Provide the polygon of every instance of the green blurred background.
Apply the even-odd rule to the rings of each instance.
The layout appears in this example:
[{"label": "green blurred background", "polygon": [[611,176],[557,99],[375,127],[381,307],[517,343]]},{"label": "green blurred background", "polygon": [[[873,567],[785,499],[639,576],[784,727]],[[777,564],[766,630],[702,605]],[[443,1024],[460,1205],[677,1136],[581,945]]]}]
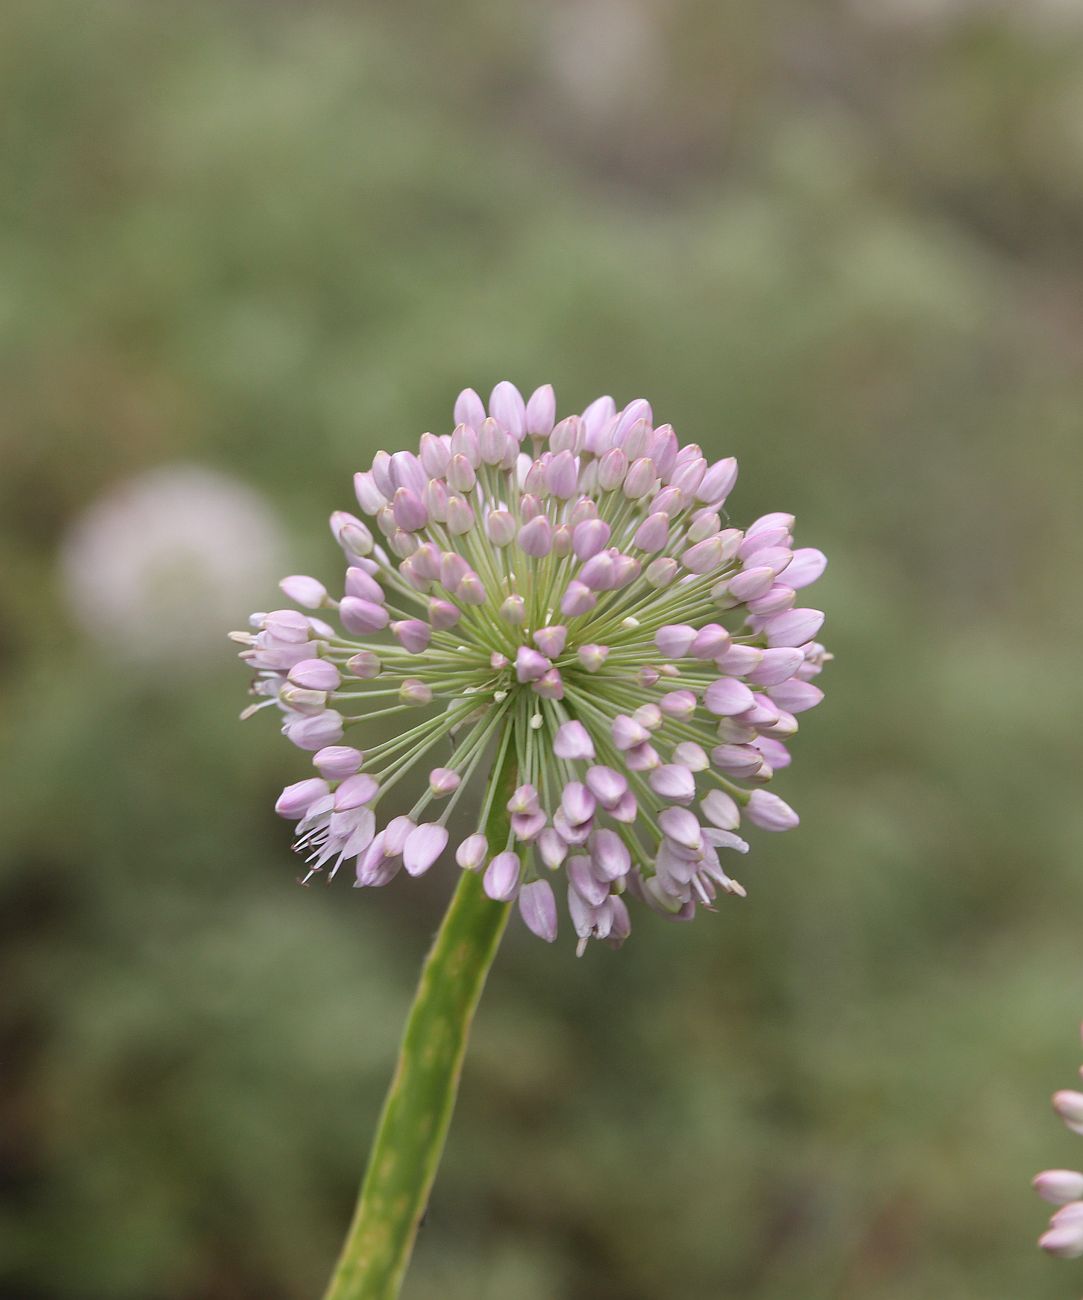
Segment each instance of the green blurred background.
[{"label": "green blurred background", "polygon": [[[305,1300],[319,1294],[346,1222],[418,963],[455,871],[381,891],[298,889],[288,827],[270,811],[278,789],[308,769],[265,714],[240,726],[246,681],[222,634],[276,599],[270,572],[340,573],[325,515],[352,502],[350,475],[375,452],[445,428],[459,387],[554,382],[563,413],[603,393],[648,397],[685,438],[741,460],[735,519],[786,508],[833,562],[818,590],[835,659],[778,790],[803,813],[798,833],[754,837],[746,901],[677,928],[639,911],[625,950],[548,948],[513,927],[485,995],[449,1149],[404,1295],[469,1300],[1044,1300],[1078,1293],[1080,1269],[1046,1260],[1033,1245],[1046,1216],[1027,1183],[1041,1166],[1079,1163],[1083,1150],[1050,1116],[1047,1093],[1073,1081],[1083,1007],[1078,513],[1083,462],[1083,6],[1073,0],[907,0],[726,6],[704,0],[376,4],[7,0],[0,11],[0,647],[3,1212],[3,1300]],[[87,634],[69,592],[102,609],[70,531],[87,506],[133,475],[175,464],[210,466],[260,493],[280,554],[251,527],[206,537],[242,571],[236,612],[214,611],[214,571],[183,587],[185,554],[164,556],[161,588],[183,592],[156,640],[122,604]],[[123,542],[131,555],[157,544],[154,521]]]}]

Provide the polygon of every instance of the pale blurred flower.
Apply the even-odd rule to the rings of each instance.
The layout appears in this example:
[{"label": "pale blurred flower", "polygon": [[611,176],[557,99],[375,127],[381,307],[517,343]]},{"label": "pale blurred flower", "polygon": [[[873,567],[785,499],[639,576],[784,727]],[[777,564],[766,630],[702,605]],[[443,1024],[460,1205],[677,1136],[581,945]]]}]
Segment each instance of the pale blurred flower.
[{"label": "pale blurred flower", "polygon": [[159,467],[122,482],[92,503],[71,527],[63,543],[60,564],[64,591],[76,621],[116,659],[159,664],[182,669],[212,661],[238,606],[260,600],[280,570],[284,533],[271,507],[257,491],[224,473],[196,465],[176,464]]}]

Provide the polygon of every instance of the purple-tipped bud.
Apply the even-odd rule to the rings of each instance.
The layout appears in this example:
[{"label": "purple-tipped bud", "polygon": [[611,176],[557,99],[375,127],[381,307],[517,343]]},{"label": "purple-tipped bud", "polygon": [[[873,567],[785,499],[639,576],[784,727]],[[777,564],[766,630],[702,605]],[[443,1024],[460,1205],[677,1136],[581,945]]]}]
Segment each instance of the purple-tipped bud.
[{"label": "purple-tipped bud", "polygon": [[516,895],[519,886],[520,862],[518,855],[512,851],[505,851],[495,856],[487,867],[483,879],[483,886],[486,893],[492,900],[504,902],[512,900]]},{"label": "purple-tipped bud", "polygon": [[589,768],[586,775],[587,785],[602,806],[608,808],[617,802],[629,787],[625,777],[610,767],[600,765]]},{"label": "purple-tipped bud", "polygon": [[339,613],[343,624],[347,630],[355,634],[362,635],[381,630],[387,626],[390,620],[390,616],[384,607],[373,602],[351,597],[346,597],[340,602]]},{"label": "purple-tipped bud", "polygon": [[511,829],[516,838],[522,842],[529,842],[535,839],[546,826],[547,818],[544,812],[538,811],[533,813],[513,813],[510,819]]},{"label": "purple-tipped bud", "polygon": [[655,512],[647,517],[638,527],[634,536],[633,543],[636,547],[648,553],[653,554],[663,549],[668,542],[669,530],[669,519],[667,515],[661,512]]},{"label": "purple-tipped bud", "polygon": [[321,607],[327,600],[327,588],[317,579],[303,575],[292,575],[281,580],[279,586],[283,593],[290,599],[307,608],[314,609]]},{"label": "purple-tipped bud", "polygon": [[690,851],[697,852],[701,850],[703,842],[701,829],[697,819],[691,811],[682,807],[668,807],[659,814],[659,825],[666,836],[680,846]]},{"label": "purple-tipped bud", "polygon": [[480,459],[485,465],[493,466],[501,464],[509,450],[509,445],[517,451],[518,444],[508,435],[498,422],[490,418],[485,420],[478,430],[478,443]]},{"label": "purple-tipped bud", "polygon": [[677,575],[679,568],[677,561],[671,557],[664,557],[660,556],[650,563],[644,573],[645,580],[652,588],[659,589],[671,585]]},{"label": "purple-tipped bud", "polygon": [[313,759],[314,766],[326,780],[342,780],[357,773],[364,759],[363,751],[347,746],[327,746],[315,753]]},{"label": "purple-tipped bud", "polygon": [[402,646],[411,654],[420,654],[427,648],[431,640],[432,630],[428,624],[420,620],[412,619],[393,622],[391,626],[391,631]]},{"label": "purple-tipped bud", "polygon": [[775,582],[765,594],[757,598],[748,600],[745,605],[750,614],[758,616],[769,616],[791,608],[795,602],[796,596],[794,589],[783,583]]},{"label": "purple-tipped bud", "polygon": [[727,498],[735,485],[738,475],[738,464],[735,458],[727,457],[716,462],[706,471],[696,491],[697,498],[716,505]]},{"label": "purple-tipped bud", "polygon": [[609,882],[599,878],[595,871],[590,857],[583,855],[577,855],[568,860],[566,871],[569,881],[577,895],[593,906],[600,906],[609,895]]},{"label": "purple-tipped bud", "polygon": [[399,527],[410,533],[425,527],[428,522],[428,512],[420,494],[409,488],[402,487],[396,491],[392,504],[395,521]]},{"label": "purple-tipped bud", "polygon": [[575,458],[571,451],[565,449],[553,456],[546,470],[545,477],[547,489],[552,495],[561,500],[568,500],[576,494],[578,483],[578,470]]},{"label": "purple-tipped bud", "polygon": [[429,774],[429,788],[434,797],[440,798],[448,796],[456,790],[461,783],[461,778],[458,773],[451,769],[444,767],[439,767],[431,770]]},{"label": "purple-tipped bud", "polygon": [[689,572],[699,575],[705,575],[719,568],[725,561],[724,544],[719,534],[696,543],[683,552],[680,558],[683,565]]},{"label": "purple-tipped bud", "polygon": [[564,696],[563,680],[560,673],[556,668],[552,668],[533,684],[532,689],[543,698],[554,700],[562,700]]},{"label": "purple-tipped bud", "polygon": [[296,821],[306,816],[310,808],[319,801],[328,798],[330,791],[327,781],[316,778],[307,778],[284,788],[275,805],[275,813],[289,820]]},{"label": "purple-tipped bud", "polygon": [[692,772],[689,768],[678,763],[661,765],[649,774],[648,780],[652,790],[662,798],[673,802],[688,803],[695,797],[695,780]]},{"label": "purple-tipped bud", "polygon": [[292,644],[302,644],[309,639],[311,628],[308,618],[294,610],[278,610],[265,615],[262,620],[262,628],[277,641]]},{"label": "purple-tipped bud", "polygon": [[769,567],[758,566],[746,569],[734,576],[728,583],[728,593],[735,600],[739,602],[750,600],[762,595],[770,589],[775,577],[774,570]]},{"label": "purple-tipped bud", "polygon": [[557,938],[558,924],[556,903],[552,888],[547,880],[539,879],[523,886],[519,893],[518,904],[520,915],[530,931],[547,942],[552,943]]},{"label": "purple-tipped bud", "polygon": [[489,408],[492,415],[516,441],[521,442],[526,431],[525,403],[518,389],[508,381],[501,381],[494,388],[490,397]]},{"label": "purple-tipped bud", "polygon": [[340,685],[341,676],[335,665],[326,660],[313,658],[300,661],[291,667],[287,679],[297,687],[322,692],[334,691]]},{"label": "purple-tipped bud", "polygon": [[473,465],[467,455],[460,453],[452,456],[447,473],[447,483],[452,492],[459,494],[466,495],[473,491],[476,481],[476,473]]},{"label": "purple-tipped bud", "polygon": [[626,875],[631,868],[631,855],[624,842],[616,832],[606,829],[601,829],[594,832],[589,842],[592,867],[595,875],[606,881],[614,881]]},{"label": "purple-tipped bud", "polygon": [[644,742],[627,750],[623,756],[626,768],[635,772],[650,771],[660,766],[662,759],[652,744]]},{"label": "purple-tipped bud", "polygon": [[363,512],[370,516],[374,516],[387,502],[387,496],[379,489],[371,472],[359,472],[354,475],[354,488],[358,503]]},{"label": "purple-tipped bud", "polygon": [[789,610],[769,618],[764,626],[768,647],[794,647],[803,645],[814,638],[823,624],[824,616],[822,612],[811,609],[798,608]]},{"label": "purple-tipped bud", "polygon": [[1059,1258],[1073,1259],[1083,1255],[1083,1217],[1067,1219],[1049,1228],[1039,1239],[1038,1244],[1046,1252]]},{"label": "purple-tipped bud", "polygon": [[710,792],[701,800],[700,807],[704,814],[715,826],[728,831],[735,830],[740,823],[740,810],[734,799],[723,791],[715,789]]},{"label": "purple-tipped bud", "polygon": [[1032,1184],[1043,1200],[1055,1205],[1066,1205],[1072,1202],[1083,1200],[1083,1173],[1067,1170],[1049,1170],[1036,1175]]},{"label": "purple-tipped bud", "polygon": [[442,585],[450,592],[455,592],[464,577],[471,571],[470,566],[464,557],[454,552],[445,552],[440,555],[439,570],[439,579]]},{"label": "purple-tipped bud", "polygon": [[581,722],[571,721],[560,726],[555,735],[553,749],[556,757],[566,760],[593,760],[595,756],[594,745],[588,732]]},{"label": "purple-tipped bud", "polygon": [[311,716],[302,716],[286,723],[282,730],[288,739],[299,748],[313,752],[336,743],[341,738],[343,730],[343,719],[337,711],[329,709]]},{"label": "purple-tipped bud", "polygon": [[823,691],[811,683],[794,678],[768,689],[773,702],[788,713],[795,714],[811,709],[823,700]]},{"label": "purple-tipped bud", "polygon": [[419,458],[426,474],[430,479],[445,477],[450,459],[450,449],[447,442],[428,431],[422,435],[419,444]]},{"label": "purple-tipped bud", "polygon": [[790,587],[800,590],[814,583],[823,573],[827,564],[827,558],[822,552],[814,548],[801,548],[793,552],[793,558],[786,569],[786,581]]},{"label": "purple-tipped bud", "polygon": [[379,786],[373,777],[367,774],[359,773],[350,776],[341,782],[334,795],[334,807],[337,812],[346,812],[362,807],[372,801],[379,791]]},{"label": "purple-tipped bud", "polygon": [[[475,428],[467,425],[460,425],[455,428],[450,440],[451,461],[460,456],[464,458],[471,468],[476,468],[480,462],[479,434]],[[470,487],[474,486],[471,481]]]},{"label": "purple-tipped bud", "polygon": [[664,720],[661,711],[655,703],[648,703],[638,707],[633,715],[634,720],[651,731],[655,730],[662,725]]},{"label": "purple-tipped bud", "polygon": [[548,827],[539,834],[536,844],[539,855],[545,866],[551,870],[556,870],[561,866],[567,854],[567,845],[558,832],[553,827]]},{"label": "purple-tipped bud", "polygon": [[660,654],[667,658],[681,658],[688,654],[697,636],[697,629],[688,625],[666,625],[659,629],[654,638],[655,644]]},{"label": "purple-tipped bud", "polygon": [[312,689],[288,684],[279,690],[279,699],[284,708],[301,714],[314,715],[323,711],[328,705],[328,694],[325,690]]},{"label": "purple-tipped bud", "polygon": [[386,602],[386,596],[379,582],[370,574],[359,567],[352,567],[347,570],[344,587],[345,596],[382,605]]},{"label": "purple-tipped bud", "polygon": [[763,660],[765,652],[756,647],[737,644],[732,644],[716,661],[716,665],[722,673],[732,676],[743,676],[754,670]]},{"label": "purple-tipped bud", "polygon": [[523,597],[516,593],[507,597],[502,603],[499,609],[500,617],[506,622],[513,626],[522,626],[526,620],[526,603]]},{"label": "purple-tipped bud", "polygon": [[524,783],[517,787],[506,805],[507,811],[513,814],[534,813],[538,811],[540,806],[538,793],[534,785],[529,783]]},{"label": "purple-tipped bud", "polygon": [[461,612],[457,607],[449,602],[436,598],[431,598],[428,603],[428,613],[431,626],[435,631],[446,630],[456,625],[461,617]]},{"label": "purple-tipped bud", "polygon": [[1053,1108],[1069,1128],[1076,1132],[1083,1133],[1083,1093],[1070,1090],[1061,1090],[1053,1095]]},{"label": "purple-tipped bud", "polygon": [[579,581],[594,592],[614,589],[616,585],[614,557],[612,551],[604,551],[594,556],[585,563],[579,573]]},{"label": "purple-tipped bud", "polygon": [[695,694],[688,690],[675,690],[667,693],[661,700],[659,706],[664,714],[672,718],[683,721],[691,718],[696,711],[697,703]]},{"label": "purple-tipped bud", "polygon": [[572,550],[576,552],[576,558],[585,562],[604,551],[610,540],[610,526],[602,519],[586,519],[572,529]]},{"label": "purple-tipped bud", "polygon": [[611,733],[614,745],[620,750],[627,750],[649,740],[649,732],[643,725],[628,715],[620,714],[614,718],[611,727]]},{"label": "purple-tipped bud", "polygon": [[741,713],[755,705],[755,697],[750,689],[741,682],[729,677],[722,677],[711,683],[704,694],[704,705],[708,711],[718,716],[732,716]]},{"label": "purple-tipped bud", "polygon": [[746,676],[750,683],[766,686],[775,686],[790,679],[804,663],[804,655],[801,649],[788,647],[766,650],[758,664],[747,671]]},{"label": "purple-tipped bud", "polygon": [[432,689],[428,684],[418,679],[407,678],[400,684],[399,697],[402,702],[409,705],[422,706],[432,702]]},{"label": "purple-tipped bud", "polygon": [[540,558],[549,554],[552,546],[552,527],[547,517],[542,514],[527,522],[518,532],[518,545],[525,554],[535,558]]},{"label": "purple-tipped bud", "polygon": [[551,659],[558,658],[564,649],[567,637],[567,629],[561,625],[543,627],[533,634],[534,643],[540,652]]},{"label": "purple-tipped bud", "polygon": [[711,623],[704,626],[697,634],[689,649],[690,656],[703,660],[716,659],[728,649],[730,642],[730,634],[725,628],[718,624]]},{"label": "purple-tipped bud", "polygon": [[485,836],[480,833],[474,833],[461,842],[456,851],[455,857],[457,863],[462,869],[475,871],[479,869],[483,863],[488,852],[488,844]]},{"label": "purple-tipped bud", "polygon": [[556,403],[555,394],[551,385],[546,384],[536,389],[527,401],[525,411],[525,432],[532,437],[544,438],[550,434],[554,426]]},{"label": "purple-tipped bud", "polygon": [[517,680],[521,683],[539,681],[551,667],[550,660],[543,655],[527,646],[520,646],[516,652],[515,667]]},{"label": "purple-tipped bud", "polygon": [[687,767],[690,771],[696,772],[705,770],[711,765],[706,751],[699,745],[694,742],[687,741],[678,743],[673,749],[673,761]]},{"label": "purple-tipped bud", "polygon": [[455,402],[453,417],[456,424],[466,424],[478,430],[485,419],[485,409],[481,399],[474,389],[468,388],[461,392]]},{"label": "purple-tipped bud", "polygon": [[453,537],[465,535],[473,529],[475,522],[474,511],[464,497],[455,494],[448,497],[447,518],[447,524],[448,530]]},{"label": "purple-tipped bud", "polygon": [[627,472],[628,466],[628,459],[623,450],[617,447],[612,447],[602,455],[598,463],[598,485],[600,490],[604,492],[613,491],[621,485]]},{"label": "purple-tipped bud", "polygon": [[756,776],[763,766],[764,761],[762,753],[751,745],[733,744],[723,744],[713,749],[711,756],[714,765],[721,771],[733,777],[746,779]]},{"label": "purple-tipped bud", "polygon": [[472,606],[480,606],[486,603],[488,596],[484,585],[477,573],[470,571],[463,578],[457,587],[456,594],[462,603]]},{"label": "purple-tipped bud", "polygon": [[425,873],[435,862],[445,848],[448,841],[448,833],[445,828],[435,823],[425,823],[417,826],[406,838],[403,849],[403,865],[408,874],[415,877]]},{"label": "purple-tipped bud", "polygon": [[579,825],[592,817],[595,811],[596,803],[595,796],[586,786],[579,782],[567,782],[561,796],[561,807],[568,822],[572,825]]},{"label": "purple-tipped bud", "polygon": [[617,802],[606,811],[612,820],[627,824],[634,823],[638,815],[638,806],[635,797],[631,791],[626,791]]},{"label": "purple-tipped bud", "polygon": [[368,651],[362,651],[352,656],[347,662],[345,666],[352,675],[361,679],[371,679],[377,677],[381,670],[381,662],[375,653]]},{"label": "purple-tipped bud", "polygon": [[510,544],[516,533],[516,524],[513,516],[507,511],[503,509],[497,509],[489,512],[486,521],[486,532],[489,539],[495,546],[502,548]]},{"label": "purple-tipped bud", "polygon": [[597,604],[597,598],[592,590],[583,583],[577,580],[571,580],[562,598],[560,607],[563,615],[570,618],[579,616],[588,612]]},{"label": "purple-tipped bud", "polygon": [[595,644],[589,644],[578,647],[577,656],[583,668],[588,672],[595,673],[599,671],[609,654],[609,647]]},{"label": "purple-tipped bud", "polygon": [[654,464],[649,458],[641,457],[633,461],[626,474],[622,485],[624,495],[631,500],[637,500],[646,495],[653,487],[656,481],[656,473]]},{"label": "purple-tipped bud", "polygon": [[780,832],[795,828],[799,823],[799,818],[796,812],[775,794],[765,790],[759,789],[752,792],[745,810],[748,819],[763,830]]}]

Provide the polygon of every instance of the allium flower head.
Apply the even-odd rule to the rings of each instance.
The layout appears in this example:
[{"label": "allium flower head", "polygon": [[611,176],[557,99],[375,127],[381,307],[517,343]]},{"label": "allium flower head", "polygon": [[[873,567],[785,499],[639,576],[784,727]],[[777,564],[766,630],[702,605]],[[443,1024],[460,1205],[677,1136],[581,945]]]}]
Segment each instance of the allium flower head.
[{"label": "allium flower head", "polygon": [[[591,936],[618,946],[629,933],[628,893],[666,916],[685,920],[723,894],[744,895],[723,861],[748,849],[737,833],[743,819],[765,830],[789,830],[798,815],[765,785],[791,761],[786,742],[822,694],[815,682],[828,655],[816,640],[824,615],[801,604],[801,594],[825,569],[821,551],[794,548],[792,515],[766,514],[743,531],[729,525],[724,506],[738,476],[734,458],[709,461],[638,399],[619,409],[609,396],[557,422],[553,389],[541,387],[526,400],[504,381],[485,404],[472,389],[459,394],[451,434],[423,434],[417,451],[380,452],[354,482],[360,513],[335,512],[330,526],[348,564],[341,594],[304,575],[283,579],[282,590],[306,612],[288,609],[253,615],[241,656],[257,673],[253,691],[281,709],[288,739],[312,753],[316,774],[283,790],[277,811],[295,821],[310,875],[350,862],[362,887],[427,871],[448,848],[450,816],[459,805],[478,808],[474,829],[453,848],[460,867],[481,872],[493,899],[516,900],[528,928],[551,942],[558,928],[554,882],[566,881],[568,911],[582,951]],[[427,788],[408,811],[396,807],[394,788],[418,766],[429,771]],[[489,844],[484,832],[497,799],[511,814],[507,839]],[[366,745],[366,721],[400,718],[395,737]],[[510,754],[515,766],[514,789],[496,788]]]},{"label": "allium flower head", "polygon": [[[1076,1258],[1083,1255],[1083,1172],[1063,1169],[1045,1170],[1033,1179],[1034,1188],[1044,1200],[1058,1207],[1038,1244],[1049,1253],[1064,1258]],[[1072,1090],[1060,1090],[1052,1096],[1053,1107],[1068,1129],[1077,1134],[1083,1134],[1083,1093]]]}]

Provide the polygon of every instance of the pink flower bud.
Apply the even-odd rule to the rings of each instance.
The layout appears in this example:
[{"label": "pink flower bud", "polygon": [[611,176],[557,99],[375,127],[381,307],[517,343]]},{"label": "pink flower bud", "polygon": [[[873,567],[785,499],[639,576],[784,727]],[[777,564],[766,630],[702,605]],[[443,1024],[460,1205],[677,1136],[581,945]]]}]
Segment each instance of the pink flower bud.
[{"label": "pink flower bud", "polygon": [[320,800],[327,798],[330,792],[327,781],[316,778],[307,778],[284,788],[275,805],[275,813],[292,821],[298,820],[306,816],[310,807]]},{"label": "pink flower bud", "polygon": [[748,819],[762,829],[769,831],[786,831],[799,825],[799,818],[795,811],[777,796],[765,790],[759,789],[752,792],[745,810]]},{"label": "pink flower bud", "polygon": [[407,835],[403,849],[403,865],[409,875],[418,876],[427,872],[443,851],[448,841],[448,833],[445,828],[435,823],[420,824]]},{"label": "pink flower bud", "polygon": [[593,766],[587,770],[586,781],[589,788],[603,807],[610,807],[624,794],[628,787],[627,779],[611,768],[604,766]]},{"label": "pink flower bud", "polygon": [[718,716],[730,716],[739,714],[754,705],[755,697],[749,688],[734,678],[722,677],[711,683],[704,694],[704,705],[708,711]]},{"label": "pink flower bud", "polygon": [[345,666],[352,675],[362,679],[372,679],[379,675],[381,668],[381,663],[375,652],[363,651],[352,656],[347,662]]},{"label": "pink flower bud", "polygon": [[662,765],[650,773],[648,779],[651,789],[663,799],[688,804],[695,796],[695,782],[693,774],[687,767],[675,763]]},{"label": "pink flower bud", "polygon": [[536,559],[549,555],[552,545],[552,527],[547,517],[543,515],[539,515],[524,525],[519,531],[518,544],[523,553]]},{"label": "pink flower bud", "polygon": [[398,621],[391,624],[391,631],[402,646],[411,654],[420,654],[427,648],[431,640],[432,630],[428,624],[420,620],[412,619]]},{"label": "pink flower bud", "polygon": [[327,600],[327,588],[316,579],[302,575],[293,575],[280,580],[279,587],[288,598],[307,608],[314,609],[321,607]]},{"label": "pink flower bud", "polygon": [[507,902],[513,899],[518,891],[520,870],[520,859],[514,851],[505,851],[495,856],[487,867],[483,879],[483,886],[486,894],[495,901]]},{"label": "pink flower bud", "polygon": [[583,724],[577,721],[573,721],[560,725],[554,739],[554,753],[556,757],[567,760],[593,760],[595,752],[590,736]]},{"label": "pink flower bud", "polygon": [[520,646],[516,652],[515,667],[517,680],[521,683],[533,682],[542,678],[551,666],[550,660],[543,655],[527,646]]},{"label": "pink flower bud", "polygon": [[480,833],[475,833],[461,842],[456,851],[456,862],[464,870],[478,870],[484,861],[488,851],[488,844],[485,836]]},{"label": "pink flower bud", "polygon": [[667,658],[681,658],[688,654],[697,636],[697,631],[692,625],[666,625],[659,629],[654,638],[655,644],[660,654]]},{"label": "pink flower bud", "polygon": [[391,618],[384,607],[373,602],[346,596],[340,603],[339,612],[342,621],[347,630],[355,634],[364,635],[386,628]]},{"label": "pink flower bud", "polygon": [[429,774],[429,788],[434,797],[445,797],[457,790],[461,782],[461,778],[458,773],[451,769],[444,767],[439,767],[431,770]]},{"label": "pink flower bud", "polygon": [[519,390],[508,381],[501,381],[494,388],[490,397],[489,409],[494,418],[499,422],[508,433],[521,442],[526,431],[526,419],[525,404]]},{"label": "pink flower bud", "polygon": [[337,689],[341,681],[341,676],[335,665],[326,660],[315,658],[301,661],[291,667],[288,676],[290,682],[299,687],[322,692],[329,692]]},{"label": "pink flower bud", "polygon": [[557,908],[552,888],[548,881],[539,879],[523,886],[519,893],[518,904],[521,917],[532,933],[550,943],[556,940],[558,929]]},{"label": "pink flower bud", "polygon": [[364,759],[363,751],[347,746],[326,746],[314,754],[313,762],[322,777],[328,780],[342,780],[355,774],[359,769]]},{"label": "pink flower bud", "polygon": [[535,632],[533,636],[534,643],[540,652],[551,659],[558,658],[563,651],[567,640],[567,629],[561,625],[554,625],[542,628]]},{"label": "pink flower bud", "polygon": [[1043,1199],[1054,1205],[1065,1205],[1071,1202],[1083,1200],[1083,1173],[1067,1170],[1048,1170],[1037,1175],[1033,1180],[1033,1187]]}]

